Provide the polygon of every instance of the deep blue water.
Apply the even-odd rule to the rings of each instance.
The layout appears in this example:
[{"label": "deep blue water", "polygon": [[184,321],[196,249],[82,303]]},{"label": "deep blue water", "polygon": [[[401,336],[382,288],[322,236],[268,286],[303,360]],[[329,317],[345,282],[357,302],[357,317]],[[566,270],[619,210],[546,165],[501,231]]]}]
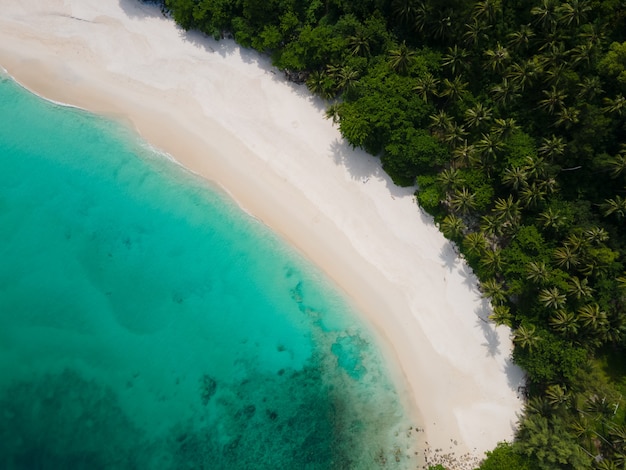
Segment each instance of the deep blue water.
[{"label": "deep blue water", "polygon": [[51,104],[25,91],[10,79],[0,77],[0,382],[0,468],[7,469],[266,469],[403,468],[411,466],[406,450],[408,423],[370,332],[347,301],[324,276],[263,225],[244,213],[226,196],[143,144],[132,132],[118,124],[79,110]]}]

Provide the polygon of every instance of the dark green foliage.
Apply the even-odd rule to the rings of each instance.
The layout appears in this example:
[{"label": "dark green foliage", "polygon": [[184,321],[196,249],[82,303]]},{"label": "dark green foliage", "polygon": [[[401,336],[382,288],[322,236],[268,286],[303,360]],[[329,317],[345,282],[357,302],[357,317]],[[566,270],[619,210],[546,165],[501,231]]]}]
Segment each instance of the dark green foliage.
[{"label": "dark green foliage", "polygon": [[510,443],[500,442],[494,450],[486,453],[487,457],[480,465],[480,470],[534,470],[537,464],[533,462],[531,458],[521,454],[520,449]]},{"label": "dark green foliage", "polygon": [[174,19],[183,29],[188,30],[193,27],[197,27],[199,26],[194,17],[194,10],[196,6],[196,2],[193,0],[165,0],[165,5],[172,13]]},{"label": "dark green foliage", "polygon": [[580,446],[568,428],[566,421],[559,417],[549,417],[533,414],[522,419],[518,433],[519,447],[522,454],[536,463],[533,468],[539,470],[554,470],[558,469],[585,470],[590,468],[592,459]]},{"label": "dark green foliage", "polygon": [[[403,138],[400,134],[405,133],[411,138],[425,133],[418,128],[424,123],[430,107],[413,92],[413,81],[409,78],[392,73],[384,62],[380,62],[369,70],[368,75],[360,79],[356,84],[349,100],[341,104],[338,111],[339,119],[339,126],[342,133],[353,146],[364,147],[369,153],[378,154],[389,144],[405,145],[398,141]],[[405,175],[410,180],[404,184],[412,184],[416,174],[416,173]],[[399,165],[406,164],[402,161]],[[406,144],[410,147],[414,144]]]},{"label": "dark green foliage", "polygon": [[503,269],[502,272],[506,279],[514,280],[525,281],[528,274],[528,265],[532,262],[549,262],[548,248],[542,236],[534,225],[526,226],[525,224],[517,229],[516,236],[507,247],[502,250]]},{"label": "dark green foliage", "polygon": [[447,154],[444,148],[429,134],[425,131],[410,127],[397,130],[391,133],[390,141],[385,148],[381,161],[386,172],[391,176],[395,183],[404,186],[413,184],[418,174],[428,172],[432,167],[440,165],[444,162]]},{"label": "dark green foliage", "polygon": [[340,63],[341,56],[347,47],[347,42],[343,37],[335,35],[332,27],[325,25],[321,25],[314,27],[307,25],[300,30],[298,40],[289,43],[276,61],[277,65],[281,68],[296,70],[313,70],[324,68],[326,64]]},{"label": "dark green foliage", "polygon": [[598,69],[600,73],[610,79],[610,84],[615,87],[616,91],[626,91],[626,42],[622,43],[615,42],[610,45],[609,51],[607,53],[598,64]]},{"label": "dark green foliage", "polygon": [[491,204],[494,198],[494,189],[492,180],[482,172],[475,169],[460,169],[461,176],[467,188],[474,196],[475,210],[479,212],[486,211]]},{"label": "dark green foliage", "polygon": [[537,384],[561,383],[570,384],[575,380],[580,368],[585,364],[587,357],[586,351],[554,336],[544,330],[537,335],[538,339],[532,349],[516,348],[513,355],[514,361],[518,364],[527,372],[529,380]]},{"label": "dark green foliage", "polygon": [[527,157],[534,157],[537,155],[537,151],[535,141],[531,136],[524,132],[520,131],[515,131],[505,143],[504,152],[506,160],[506,167],[523,167],[527,162]]}]

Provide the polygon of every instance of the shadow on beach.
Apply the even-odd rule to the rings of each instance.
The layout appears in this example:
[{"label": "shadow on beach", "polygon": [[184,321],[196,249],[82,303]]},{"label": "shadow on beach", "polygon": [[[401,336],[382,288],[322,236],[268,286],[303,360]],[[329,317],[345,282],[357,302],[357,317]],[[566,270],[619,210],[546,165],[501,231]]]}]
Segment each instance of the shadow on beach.
[{"label": "shadow on beach", "polygon": [[[477,318],[476,323],[481,329],[486,341],[482,344],[486,349],[489,356],[493,357],[503,354],[500,349],[501,343],[501,335],[504,327],[498,327],[488,318],[491,312],[491,307],[490,303],[487,299],[483,299],[480,304],[474,311]],[[509,356],[504,358],[504,364],[503,371],[507,378],[507,382],[510,389],[518,394],[518,398],[523,398],[523,391],[525,387],[525,376],[523,370],[513,363],[512,358]]]},{"label": "shadow on beach", "polygon": [[[372,178],[384,182],[390,196],[394,199],[413,195],[415,191],[415,187],[402,187],[395,185],[389,176],[383,169],[379,158],[368,154],[364,151],[359,149],[354,149],[345,139],[337,138],[331,144],[329,150],[331,156],[336,165],[340,165],[347,169],[353,180],[361,182],[365,184]],[[432,224],[432,218],[429,223]]]},{"label": "shadow on beach", "polygon": [[476,323],[481,329],[486,341],[487,342],[481,344],[486,347],[488,355],[492,357],[501,354],[500,346],[501,344],[500,338],[493,323],[489,319],[491,308],[489,301],[486,299],[482,299],[479,306],[474,311],[477,318]]}]

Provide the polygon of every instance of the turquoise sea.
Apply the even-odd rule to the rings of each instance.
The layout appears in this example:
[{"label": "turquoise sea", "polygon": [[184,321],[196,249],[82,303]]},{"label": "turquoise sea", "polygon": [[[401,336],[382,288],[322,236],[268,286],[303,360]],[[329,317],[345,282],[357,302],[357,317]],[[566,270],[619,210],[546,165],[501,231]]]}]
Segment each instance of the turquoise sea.
[{"label": "turquoise sea", "polygon": [[6,76],[0,78],[0,469],[280,469],[415,468],[406,450],[415,438],[373,337],[349,303],[321,273],[263,225],[240,210],[227,196],[151,149],[124,126],[77,109],[52,104],[29,93]]}]

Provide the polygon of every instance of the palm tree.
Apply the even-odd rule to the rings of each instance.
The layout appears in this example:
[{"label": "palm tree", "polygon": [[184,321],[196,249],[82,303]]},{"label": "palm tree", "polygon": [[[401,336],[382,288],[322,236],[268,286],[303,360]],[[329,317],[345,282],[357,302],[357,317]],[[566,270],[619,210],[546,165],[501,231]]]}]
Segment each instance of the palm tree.
[{"label": "palm tree", "polygon": [[332,119],[332,123],[335,124],[339,123],[340,119],[340,115],[341,103],[337,102],[333,103],[326,109],[325,116],[328,119]]},{"label": "palm tree", "polygon": [[475,194],[470,192],[465,186],[461,190],[457,189],[454,194],[450,199],[450,205],[453,210],[458,213],[464,214],[468,214],[471,210],[475,208]]},{"label": "palm tree", "polygon": [[494,124],[491,131],[501,139],[506,139],[512,135],[519,127],[516,122],[514,118],[497,118],[494,120]]},{"label": "palm tree", "polygon": [[625,467],[624,466],[616,461],[610,458],[604,457],[594,468],[597,470],[621,470]]},{"label": "palm tree", "polygon": [[531,208],[536,207],[544,201],[546,193],[544,189],[540,186],[534,182],[532,184],[524,186],[521,190],[519,194],[521,203],[525,206],[523,207]]},{"label": "palm tree", "polygon": [[306,81],[307,88],[313,93],[318,95],[326,99],[332,98],[334,94],[332,90],[334,87],[332,78],[324,71],[313,71],[309,76]]},{"label": "palm tree", "polygon": [[570,52],[571,59],[573,64],[578,64],[582,62],[585,66],[589,67],[592,62],[596,48],[589,40],[588,42],[575,46]]},{"label": "palm tree", "polygon": [[565,216],[559,211],[549,207],[543,211],[539,215],[539,221],[542,226],[547,229],[551,229],[557,231],[564,226],[567,220]]},{"label": "palm tree", "polygon": [[578,300],[585,298],[591,297],[594,291],[595,290],[588,285],[588,279],[584,277],[581,281],[578,277],[574,276],[568,282],[567,292]]},{"label": "palm tree", "polygon": [[462,176],[459,170],[452,168],[442,170],[437,176],[437,180],[442,186],[445,191],[451,191],[457,188],[462,184],[463,180]]},{"label": "palm tree", "polygon": [[592,227],[584,231],[586,238],[589,243],[597,245],[605,242],[609,239],[609,235],[607,231],[603,228],[597,227]]},{"label": "palm tree", "polygon": [[607,397],[594,394],[588,400],[585,405],[585,409],[586,411],[595,415],[598,415],[602,418],[610,418],[613,414],[613,407],[610,401],[605,398]]},{"label": "palm tree", "polygon": [[523,348],[526,349],[532,350],[540,339],[536,332],[536,329],[534,325],[527,326],[522,323],[515,331],[513,339],[514,343]]},{"label": "palm tree", "polygon": [[464,95],[467,90],[469,84],[462,80],[461,76],[457,76],[451,81],[446,78],[443,81],[443,89],[439,95],[444,96],[451,98],[449,99],[454,102],[460,99]]},{"label": "palm tree", "polygon": [[512,82],[519,86],[523,92],[527,86],[531,86],[542,70],[540,63],[535,59],[530,59],[520,64],[515,63],[511,65],[507,72],[506,77],[511,78]]},{"label": "palm tree", "polygon": [[519,87],[515,82],[509,81],[506,77],[502,79],[502,82],[491,87],[490,93],[493,98],[495,102],[505,105],[519,96]]},{"label": "palm tree", "polygon": [[560,309],[553,313],[549,320],[550,326],[557,332],[566,336],[572,336],[576,334],[578,330],[578,325],[575,314],[564,309]]},{"label": "palm tree", "polygon": [[565,388],[562,387],[558,384],[554,384],[547,387],[545,394],[547,400],[550,405],[556,408],[567,403],[570,399],[570,395]]},{"label": "palm tree", "polygon": [[485,215],[481,217],[480,229],[487,235],[493,237],[502,235],[502,222],[497,218],[493,216],[489,215]]},{"label": "palm tree", "polygon": [[468,143],[466,139],[461,145],[457,147],[453,150],[452,155],[453,160],[457,166],[462,167],[467,167],[474,160],[476,152],[475,146]]},{"label": "palm tree", "polygon": [[538,285],[543,285],[548,279],[549,274],[545,263],[540,261],[532,261],[527,264],[526,269],[526,279],[527,279]]},{"label": "palm tree", "polygon": [[539,155],[544,156],[550,160],[553,160],[564,155],[567,146],[562,137],[558,137],[553,134],[552,137],[547,137],[543,138],[539,147],[538,150]]},{"label": "palm tree", "polygon": [[[496,160],[499,152],[503,148],[503,144],[496,134],[490,133],[487,134],[483,133],[480,140],[475,145],[476,149],[481,156],[483,163],[487,166],[488,162]],[[488,166],[485,170],[489,171]]]},{"label": "palm tree", "polygon": [[599,24],[594,22],[595,23],[588,23],[581,26],[580,31],[581,31],[578,35],[579,38],[586,40],[597,46],[601,45],[605,41],[606,37],[605,29],[603,24]]},{"label": "palm tree", "polygon": [[598,76],[585,76],[582,80],[578,85],[580,90],[578,94],[579,98],[587,99],[589,101],[593,100],[597,96],[601,95],[603,92],[601,81]]},{"label": "palm tree", "polygon": [[498,326],[504,325],[505,326],[511,327],[512,323],[513,317],[508,306],[504,305],[494,305],[492,308],[492,312],[488,318],[492,321]]},{"label": "palm tree", "polygon": [[478,128],[483,124],[491,120],[491,115],[492,111],[489,107],[482,104],[483,103],[478,102],[472,107],[467,109],[465,113],[465,121],[469,128],[475,127]]},{"label": "palm tree", "polygon": [[594,303],[585,305],[579,308],[578,313],[578,317],[584,327],[593,329],[594,330],[600,330],[608,325],[608,321],[605,312],[601,310],[598,304]]},{"label": "palm tree", "polygon": [[578,123],[579,121],[580,110],[579,110],[572,106],[573,107],[564,107],[557,112],[557,118],[555,122],[555,126],[563,127],[566,129],[570,129],[573,125]]},{"label": "palm tree", "polygon": [[609,430],[609,435],[611,439],[612,444],[618,449],[622,451],[626,449],[626,426],[622,425],[616,425]]},{"label": "palm tree", "polygon": [[359,72],[354,67],[347,65],[343,65],[338,71],[336,76],[338,89],[343,90],[347,90],[353,87],[357,83],[359,76]]},{"label": "palm tree", "polygon": [[558,4],[556,0],[542,0],[540,5],[536,6],[531,9],[531,15],[535,16],[535,23],[540,25],[545,31],[553,31],[557,23],[558,14],[556,12]]},{"label": "palm tree", "polygon": [[493,250],[486,250],[483,256],[480,261],[481,266],[488,270],[493,274],[498,273],[501,269],[501,249],[495,249]]},{"label": "palm tree", "polygon": [[479,231],[477,232],[471,232],[466,235],[463,241],[463,245],[467,251],[471,255],[478,256],[482,256],[486,250],[488,245],[487,239],[484,233]]},{"label": "palm tree", "polygon": [[587,12],[591,11],[591,6],[584,0],[568,0],[556,8],[559,23],[569,26],[573,24],[577,26],[586,20]]},{"label": "palm tree", "polygon": [[516,191],[523,187],[527,185],[528,174],[526,170],[522,168],[518,167],[513,167],[511,168],[506,168],[502,175],[502,181],[505,185],[510,187]]},{"label": "palm tree", "polygon": [[[556,86],[560,85],[559,84],[565,76],[568,69],[566,64],[561,63],[550,66],[546,69],[544,74],[545,76],[544,82]],[[549,60],[546,56],[546,60]]]},{"label": "palm tree", "polygon": [[545,162],[543,158],[538,156],[528,155],[524,158],[525,165],[524,168],[532,178],[541,178],[545,176],[547,167]]},{"label": "palm tree", "polygon": [[501,4],[501,0],[481,0],[476,3],[472,14],[472,18],[479,20],[484,20],[488,24],[493,24],[502,8]]},{"label": "palm tree", "polygon": [[538,295],[538,300],[546,307],[551,308],[555,310],[562,309],[565,305],[566,300],[566,296],[560,292],[558,288],[553,286],[553,287],[541,289]]},{"label": "palm tree", "polygon": [[576,267],[579,263],[579,259],[575,249],[573,249],[569,246],[565,245],[566,246],[559,247],[554,250],[553,255],[556,264],[560,267],[564,267],[569,270],[573,267]]},{"label": "palm tree", "polygon": [[431,122],[429,128],[434,135],[441,139],[452,126],[454,121],[453,121],[452,117],[442,110],[439,111],[439,112],[430,116],[430,120]]},{"label": "palm tree", "polygon": [[357,56],[362,56],[366,57],[370,56],[370,39],[368,35],[362,30],[357,30],[354,35],[347,37],[348,49],[350,55]]},{"label": "palm tree", "polygon": [[565,43],[559,38],[554,38],[545,41],[539,49],[542,53],[542,59],[547,66],[553,67],[567,63],[568,59],[568,51],[566,50]]},{"label": "palm tree", "polygon": [[502,72],[510,58],[509,51],[498,42],[495,49],[488,49],[485,53],[487,59],[487,63],[493,71]]},{"label": "palm tree", "polygon": [[552,406],[545,396],[536,396],[529,398],[525,406],[525,414],[530,418],[534,420],[535,416],[547,417],[551,416],[554,410]]},{"label": "palm tree", "polygon": [[471,22],[465,24],[465,33],[463,34],[463,38],[468,45],[477,48],[481,42],[487,40],[488,36],[485,32],[491,27],[487,23],[483,21],[476,18],[473,18]]},{"label": "palm tree", "polygon": [[538,185],[540,191],[548,195],[552,195],[557,192],[559,185],[557,181],[554,177],[549,177],[538,181],[537,185]]},{"label": "palm tree", "polygon": [[514,226],[518,224],[520,219],[519,202],[514,200],[512,195],[509,195],[506,199],[500,198],[496,199],[493,211],[498,219],[499,217],[503,222],[503,226]]},{"label": "palm tree", "polygon": [[554,112],[560,109],[564,106],[564,101],[567,97],[567,94],[553,85],[549,90],[542,90],[543,95],[547,97],[539,101],[539,108],[546,110],[550,114],[554,114]]},{"label": "palm tree", "polygon": [[464,142],[467,135],[465,128],[454,121],[451,126],[446,130],[441,139],[452,149],[456,148],[458,144]]},{"label": "palm tree", "polygon": [[622,174],[626,174],[626,151],[622,150],[617,156],[613,157],[608,161],[606,165],[610,170],[610,177],[615,178]]},{"label": "palm tree", "polygon": [[606,257],[592,256],[587,256],[585,259],[585,265],[578,269],[582,274],[589,277],[593,275],[600,275],[607,272],[609,261],[607,261]]},{"label": "palm tree", "polygon": [[419,0],[393,0],[392,5],[392,11],[399,24],[406,26],[412,27],[414,26],[419,15],[424,12],[425,4]]},{"label": "palm tree", "polygon": [[452,47],[448,47],[448,52],[442,58],[442,65],[445,67],[449,67],[453,75],[457,75],[457,72],[461,72],[467,70],[469,65],[468,58],[469,60],[469,55],[468,51],[455,45]]},{"label": "palm tree", "polygon": [[611,199],[606,199],[603,204],[600,205],[602,212],[605,217],[613,214],[620,220],[626,216],[626,198],[622,198],[622,197],[618,195]]},{"label": "palm tree", "polygon": [[509,40],[508,45],[513,48],[520,49],[525,49],[529,46],[530,42],[535,35],[535,34],[529,23],[525,25],[521,25],[519,30],[508,35]]},{"label": "palm tree", "polygon": [[578,252],[587,247],[587,241],[584,237],[577,233],[573,233],[569,235],[564,243],[564,245],[576,252]]},{"label": "palm tree", "polygon": [[482,282],[480,286],[482,291],[482,296],[486,298],[490,298],[493,305],[502,305],[506,300],[506,296],[503,284],[492,278],[486,280]]},{"label": "palm tree", "polygon": [[458,239],[462,236],[465,229],[465,224],[461,218],[452,214],[450,214],[445,217],[441,223],[441,230],[444,235],[448,238],[454,240]]},{"label": "palm tree", "polygon": [[430,97],[437,96],[437,92],[439,83],[439,80],[430,73],[426,73],[416,79],[416,83],[413,90],[417,92],[420,97],[424,102],[428,103]]},{"label": "palm tree", "polygon": [[442,40],[446,39],[451,33],[453,29],[453,25],[452,18],[454,12],[450,8],[436,11],[437,17],[431,22],[430,33],[433,37],[437,39]]},{"label": "palm tree", "polygon": [[405,40],[398,47],[388,51],[388,63],[392,70],[402,75],[406,74],[416,59],[416,53],[407,46]]},{"label": "palm tree", "polygon": [[626,110],[626,99],[620,92],[614,99],[608,98],[604,98],[604,102],[606,106],[602,110],[613,114],[617,114],[621,117]]}]

